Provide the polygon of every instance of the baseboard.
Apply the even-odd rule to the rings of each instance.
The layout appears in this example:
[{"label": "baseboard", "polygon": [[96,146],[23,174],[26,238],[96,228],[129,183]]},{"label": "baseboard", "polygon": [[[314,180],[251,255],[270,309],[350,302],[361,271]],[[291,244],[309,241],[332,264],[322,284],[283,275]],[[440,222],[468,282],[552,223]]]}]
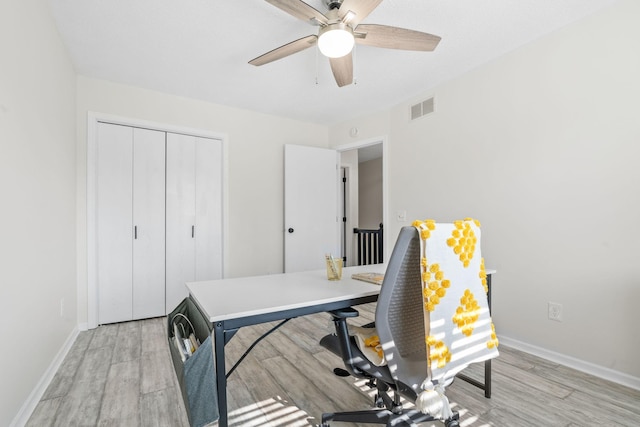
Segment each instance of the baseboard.
[{"label": "baseboard", "polygon": [[640,390],[640,378],[621,372],[556,352],[540,347],[525,343],[524,342],[500,335],[499,338],[501,344],[551,361],[619,384],[638,390]]},{"label": "baseboard", "polygon": [[76,339],[80,331],[76,325],[51,363],[20,409],[20,410],[11,423],[9,427],[21,427],[26,424],[53,378]]}]

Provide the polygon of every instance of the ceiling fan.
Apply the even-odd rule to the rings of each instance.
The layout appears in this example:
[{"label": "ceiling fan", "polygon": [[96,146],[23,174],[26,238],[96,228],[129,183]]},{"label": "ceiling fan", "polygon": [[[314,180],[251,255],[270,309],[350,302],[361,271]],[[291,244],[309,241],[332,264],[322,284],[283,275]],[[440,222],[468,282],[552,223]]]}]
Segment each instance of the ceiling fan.
[{"label": "ceiling fan", "polygon": [[351,84],[353,80],[353,65],[352,50],[354,43],[378,47],[404,50],[433,51],[441,40],[439,36],[407,29],[383,25],[361,23],[383,0],[324,0],[329,11],[324,14],[301,0],[264,0],[298,19],[320,27],[317,35],[310,35],[281,46],[251,60],[249,64],[260,66],[288,56],[311,47],[317,43],[320,51],[328,57],[335,80],[339,87]]}]

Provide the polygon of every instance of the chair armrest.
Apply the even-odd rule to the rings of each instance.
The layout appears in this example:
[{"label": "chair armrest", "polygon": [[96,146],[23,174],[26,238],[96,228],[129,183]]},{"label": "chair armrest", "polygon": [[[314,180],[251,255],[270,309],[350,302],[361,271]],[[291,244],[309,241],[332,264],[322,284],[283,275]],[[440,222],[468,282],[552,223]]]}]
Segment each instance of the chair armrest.
[{"label": "chair armrest", "polygon": [[[342,358],[348,372],[355,377],[364,378],[369,376],[355,365],[355,361],[352,349],[355,344],[350,335],[347,320],[347,318],[358,317],[360,312],[350,307],[343,309],[336,310],[328,312],[332,315],[335,328],[335,335],[333,339],[334,344],[330,346],[337,350],[339,349],[339,354]],[[324,338],[331,340],[329,336]],[[337,349],[335,344],[337,344]]]}]

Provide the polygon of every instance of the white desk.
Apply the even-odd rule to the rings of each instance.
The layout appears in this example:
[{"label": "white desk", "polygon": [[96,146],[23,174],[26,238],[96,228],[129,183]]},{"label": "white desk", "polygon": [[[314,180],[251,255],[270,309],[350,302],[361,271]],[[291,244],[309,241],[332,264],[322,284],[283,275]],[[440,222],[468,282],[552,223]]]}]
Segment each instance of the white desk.
[{"label": "white desk", "polygon": [[351,279],[351,274],[359,272],[385,272],[385,265],[379,264],[356,267],[343,268],[342,281],[327,281],[326,270],[207,281],[187,283],[191,298],[213,325],[214,356],[220,427],[227,427],[228,421],[226,386],[225,345],[233,337],[240,327],[280,320],[339,309],[376,301],[381,286]]},{"label": "white desk", "polygon": [[[384,273],[386,266],[382,264],[343,268],[342,281],[327,281],[326,270],[258,276],[187,283],[191,298],[213,325],[214,356],[220,427],[228,427],[228,418],[226,386],[225,346],[241,327],[280,320],[285,320],[301,316],[344,308],[377,301],[381,286],[351,279],[351,274],[361,272],[375,272]],[[484,383],[459,374],[462,379],[484,390],[486,398],[491,396],[491,359],[485,362]],[[489,308],[491,308],[491,276],[496,270],[487,270],[488,294]]]}]

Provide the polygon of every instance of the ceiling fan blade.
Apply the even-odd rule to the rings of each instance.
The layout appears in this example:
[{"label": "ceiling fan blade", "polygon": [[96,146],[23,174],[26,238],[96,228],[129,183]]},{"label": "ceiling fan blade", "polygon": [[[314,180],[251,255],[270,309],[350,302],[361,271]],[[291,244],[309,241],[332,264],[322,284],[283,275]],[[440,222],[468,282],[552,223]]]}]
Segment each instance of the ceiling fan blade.
[{"label": "ceiling fan blade", "polygon": [[353,63],[352,54],[351,53],[339,58],[329,58],[332,71],[337,84],[340,87],[342,87],[353,83]]},{"label": "ceiling fan blade", "polygon": [[357,27],[357,31],[354,32],[355,40],[358,44],[393,49],[424,51],[433,51],[441,40],[439,36],[412,30],[389,26],[372,24],[362,24]]},{"label": "ceiling fan blade", "polygon": [[328,21],[326,16],[311,6],[301,0],[266,0],[267,2],[293,16],[308,23],[313,24],[315,20],[326,25]]},{"label": "ceiling fan blade", "polygon": [[341,20],[344,20],[346,14],[350,11],[354,13],[354,16],[346,22],[353,28],[354,28],[374,10],[383,0],[344,0],[340,6],[338,15]]},{"label": "ceiling fan blade", "polygon": [[306,49],[314,45],[317,41],[317,35],[310,35],[279,47],[249,61],[249,64],[260,66],[283,58]]}]

